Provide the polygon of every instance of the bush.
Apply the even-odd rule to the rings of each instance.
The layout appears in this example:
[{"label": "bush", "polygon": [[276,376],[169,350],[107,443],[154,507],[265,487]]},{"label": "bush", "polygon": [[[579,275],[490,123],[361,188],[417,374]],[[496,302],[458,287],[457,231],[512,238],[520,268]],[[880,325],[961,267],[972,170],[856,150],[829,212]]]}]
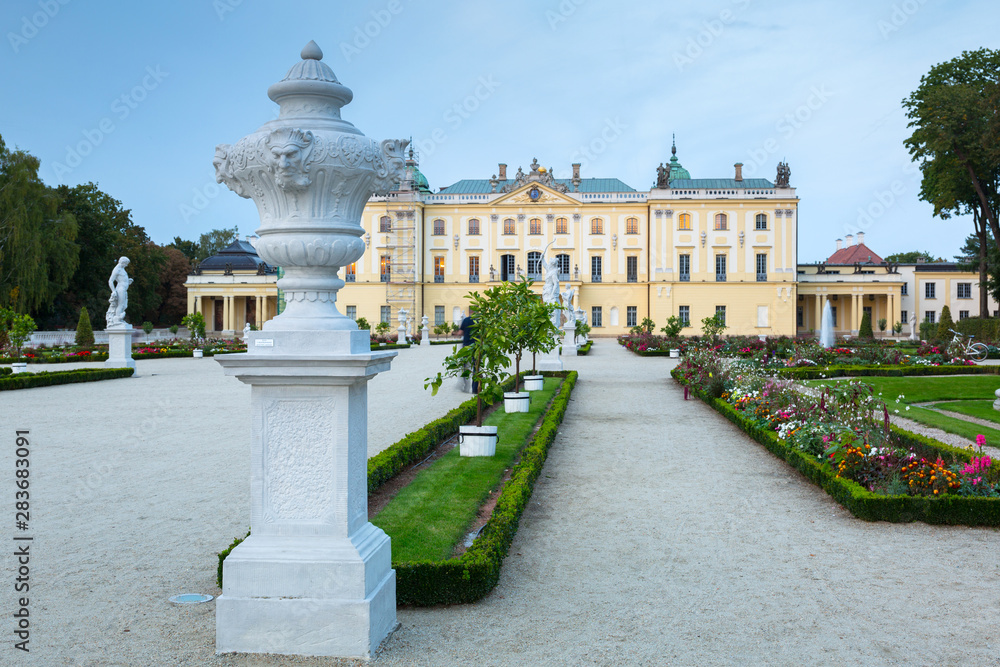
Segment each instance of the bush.
[{"label": "bush", "polygon": [[926,320],[919,324],[919,334],[921,339],[929,342],[933,341],[936,335],[936,324]]},{"label": "bush", "polygon": [[174,324],[169,327],[169,330],[173,336],[177,334],[179,330],[179,326],[176,324]]},{"label": "bush", "polygon": [[935,340],[939,342],[947,342],[951,340],[953,336],[950,330],[956,328],[952,318],[949,306],[944,304],[941,314],[940,320],[937,326],[935,336]]},{"label": "bush", "polygon": [[684,326],[683,322],[676,316],[669,317],[665,326],[659,330],[668,338],[675,338],[679,336]]},{"label": "bush", "polygon": [[86,307],[82,307],[80,313],[75,338],[75,344],[79,347],[89,347],[95,345],[95,340],[91,322],[88,311]]},{"label": "bush", "polygon": [[359,330],[370,330],[370,325],[366,318],[362,317],[358,317],[356,321]]},{"label": "bush", "polygon": [[182,320],[182,324],[188,328],[190,335],[191,341],[203,340],[205,337],[205,321],[202,313],[193,313],[185,316]]},{"label": "bush", "polygon": [[107,369],[82,369],[67,371],[60,371],[33,373],[22,373],[0,377],[0,391],[13,390],[73,383],[96,381],[129,377],[133,375],[135,369],[129,368]]},{"label": "bush", "polygon": [[859,330],[859,338],[866,341],[870,341],[874,339],[874,335],[872,327],[871,316],[870,312],[865,311],[863,315]]},{"label": "bush", "polygon": [[780,376],[798,380],[823,379],[839,377],[857,377],[868,376],[891,377],[918,376],[1000,374],[1000,366],[993,365],[973,366],[940,366],[918,365],[894,366],[850,366],[784,368],[777,371]]},{"label": "bush", "polygon": [[1000,341],[1000,318],[989,318],[971,317],[958,321],[953,328],[967,335],[974,335],[980,342],[989,343],[995,343]]},{"label": "bush", "polygon": [[144,321],[141,326],[141,328],[147,336],[151,333],[154,328],[153,322],[148,321]]},{"label": "bush", "polygon": [[702,319],[702,324],[703,334],[707,337],[714,339],[721,335],[727,327],[724,321],[723,316],[719,313],[717,313],[713,316]]},{"label": "bush", "polygon": [[584,356],[588,354],[593,344],[593,340],[588,340],[585,344],[577,348],[577,356]]}]

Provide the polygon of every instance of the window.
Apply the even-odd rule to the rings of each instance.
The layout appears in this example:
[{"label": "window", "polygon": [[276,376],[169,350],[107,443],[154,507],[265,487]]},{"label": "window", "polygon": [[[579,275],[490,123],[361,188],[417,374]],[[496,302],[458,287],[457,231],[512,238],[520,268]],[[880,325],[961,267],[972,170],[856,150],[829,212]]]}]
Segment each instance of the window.
[{"label": "window", "polygon": [[769,328],[769,307],[766,305],[757,305],[757,328]]},{"label": "window", "polygon": [[726,323],[726,306],[716,306],[715,315],[718,321],[725,325]]},{"label": "window", "polygon": [[391,307],[387,305],[381,305],[380,308],[380,321],[388,323],[391,322]]},{"label": "window", "polygon": [[435,326],[439,326],[445,324],[445,307],[442,305],[434,305],[434,318]]},{"label": "window", "polygon": [[873,317],[872,307],[868,306],[863,306],[863,311],[862,315],[866,314],[870,317],[869,318],[870,323]]},{"label": "window", "polygon": [[626,256],[626,264],[627,282],[632,283],[637,282],[637,272],[638,256]]},{"label": "window", "polygon": [[528,252],[527,259],[527,277],[532,280],[541,280],[542,276],[542,254],[537,251]]},{"label": "window", "polygon": [[345,267],[345,282],[356,282],[356,262]]},{"label": "window", "polygon": [[969,311],[967,310],[960,310],[959,313],[959,321],[969,318]]},{"label": "window", "polygon": [[971,283],[957,283],[957,298],[963,299],[972,298],[971,291]]},{"label": "window", "polygon": [[689,254],[679,255],[679,271],[680,281],[685,282],[690,281],[690,263],[691,258]]},{"label": "window", "polygon": [[905,324],[909,321],[908,315],[908,311],[902,309],[901,314],[901,322]]},{"label": "window", "polygon": [[687,213],[681,213],[678,218],[678,230],[691,230],[691,215]]},{"label": "window", "polygon": [[690,306],[684,305],[679,306],[678,317],[682,325],[686,327],[690,326]]},{"label": "window", "polygon": [[591,221],[591,234],[603,234],[603,220],[600,218],[593,218]]},{"label": "window", "polygon": [[387,233],[391,232],[391,218],[388,216],[382,216],[379,221],[379,233]]},{"label": "window", "polygon": [[929,283],[925,283],[925,298],[932,299],[936,298],[936,284],[932,282],[927,282]]},{"label": "window", "polygon": [[727,215],[723,213],[720,213],[715,215],[715,230],[720,230],[720,231],[728,229],[728,222]]},{"label": "window", "polygon": [[591,257],[591,278],[592,282],[602,282],[602,256],[596,255]]},{"label": "window", "polygon": [[473,218],[468,221],[468,235],[480,235],[480,220]]},{"label": "window", "polygon": [[755,230],[767,230],[767,215],[762,213],[756,215],[755,220]]},{"label": "window", "polygon": [[511,254],[501,255],[501,262],[500,272],[502,281],[507,281],[515,279],[515,264],[514,255]]},{"label": "window", "polygon": [[435,219],[433,222],[433,235],[437,236],[441,236],[445,235],[445,222],[441,219]]},{"label": "window", "polygon": [[443,283],[445,275],[445,258],[442,256],[434,256],[434,283]]},{"label": "window", "polygon": [[726,261],[728,257],[724,254],[715,255],[716,273],[716,282],[725,282],[727,278]]},{"label": "window", "polygon": [[936,323],[936,311],[930,310],[932,311],[925,311],[925,322]]},{"label": "window", "polygon": [[346,305],[346,316],[353,320],[357,320],[357,309],[356,305]]},{"label": "window", "polygon": [[506,218],[503,223],[503,235],[516,235],[515,221],[513,218]]},{"label": "window", "polygon": [[908,295],[908,283],[904,282],[901,286],[901,295]]},{"label": "window", "polygon": [[389,278],[391,269],[390,257],[387,255],[382,255],[380,258],[380,282],[389,282]]},{"label": "window", "polygon": [[798,305],[796,315],[796,326],[802,328],[800,327],[804,327],[804,311],[803,307],[799,306]]},{"label": "window", "polygon": [[834,327],[838,326],[837,321],[837,307],[831,307],[831,317],[833,324]]},{"label": "window", "polygon": [[602,327],[602,306],[593,306],[591,314],[591,327]]},{"label": "window", "polygon": [[633,327],[637,326],[637,306],[626,306],[626,327]]},{"label": "window", "polygon": [[469,283],[479,283],[480,264],[480,260],[479,256],[469,256]]},{"label": "window", "polygon": [[534,235],[538,235],[542,234],[542,229],[541,220],[538,218],[532,218],[529,222],[529,234]]},{"label": "window", "polygon": [[560,234],[568,234],[568,223],[566,218],[556,218],[556,226],[555,233]]},{"label": "window", "polygon": [[638,222],[637,218],[631,217],[626,219],[626,234],[639,234],[639,229]]},{"label": "window", "polygon": [[558,274],[560,280],[569,280],[570,268],[570,258],[568,254],[558,254],[556,258],[558,265]]},{"label": "window", "polygon": [[756,278],[757,282],[767,282],[767,254],[756,254]]}]

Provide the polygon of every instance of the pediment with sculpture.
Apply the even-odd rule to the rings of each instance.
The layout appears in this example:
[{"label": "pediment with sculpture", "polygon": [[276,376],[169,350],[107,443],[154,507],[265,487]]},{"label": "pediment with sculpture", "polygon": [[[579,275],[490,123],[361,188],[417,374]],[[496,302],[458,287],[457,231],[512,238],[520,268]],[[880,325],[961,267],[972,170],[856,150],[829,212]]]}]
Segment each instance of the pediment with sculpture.
[{"label": "pediment with sculpture", "polygon": [[493,202],[492,205],[529,205],[533,204],[548,205],[567,205],[578,206],[580,202],[557,191],[553,191],[549,186],[536,183],[528,183]]}]

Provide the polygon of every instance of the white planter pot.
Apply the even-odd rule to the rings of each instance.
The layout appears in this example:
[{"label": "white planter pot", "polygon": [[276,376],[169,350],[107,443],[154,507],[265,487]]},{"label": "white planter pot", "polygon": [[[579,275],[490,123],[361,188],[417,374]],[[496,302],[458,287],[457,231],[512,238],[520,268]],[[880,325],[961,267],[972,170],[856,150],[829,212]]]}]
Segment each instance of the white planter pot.
[{"label": "white planter pot", "polygon": [[196,358],[203,358],[203,350],[201,349],[194,349],[193,352],[193,357]]},{"label": "white planter pot", "polygon": [[540,375],[534,375],[532,376],[525,376],[523,380],[523,387],[525,391],[537,391],[543,389],[544,376]]},{"label": "white planter pot", "polygon": [[669,354],[670,358],[679,358],[679,349],[671,349]]},{"label": "white planter pot", "polygon": [[24,373],[28,372],[27,369],[27,362],[16,362],[11,365],[12,369],[12,373],[16,374],[19,373]]},{"label": "white planter pot", "polygon": [[496,450],[497,438],[497,426],[485,426],[479,427],[472,425],[464,425],[459,428],[459,443],[460,455],[464,457],[483,456],[493,456]]},{"label": "white planter pot", "polygon": [[526,392],[504,392],[504,408],[506,413],[528,412],[530,403],[530,393]]}]

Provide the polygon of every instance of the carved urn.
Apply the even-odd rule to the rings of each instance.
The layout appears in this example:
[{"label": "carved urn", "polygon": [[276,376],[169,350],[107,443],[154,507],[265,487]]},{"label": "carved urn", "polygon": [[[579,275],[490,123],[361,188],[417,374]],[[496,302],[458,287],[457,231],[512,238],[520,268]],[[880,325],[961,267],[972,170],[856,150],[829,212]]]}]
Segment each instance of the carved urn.
[{"label": "carved urn", "polygon": [[322,62],[322,50],[312,41],[301,51],[301,61],[292,66],[284,78],[268,88],[268,96],[281,107],[279,116],[235,143],[217,145],[214,162],[217,181],[256,204],[261,222],[256,250],[268,264],[282,267],[285,275],[277,282],[286,299],[285,312],[264,324],[264,331],[357,330],[356,323],[336,310],[336,293],[346,283],[338,277],[339,270],[360,258],[366,249],[360,220],[365,204],[373,194],[391,191],[403,176],[405,140],[373,141],[341,116],[341,108],[354,98],[351,90],[339,82],[331,68]]}]

